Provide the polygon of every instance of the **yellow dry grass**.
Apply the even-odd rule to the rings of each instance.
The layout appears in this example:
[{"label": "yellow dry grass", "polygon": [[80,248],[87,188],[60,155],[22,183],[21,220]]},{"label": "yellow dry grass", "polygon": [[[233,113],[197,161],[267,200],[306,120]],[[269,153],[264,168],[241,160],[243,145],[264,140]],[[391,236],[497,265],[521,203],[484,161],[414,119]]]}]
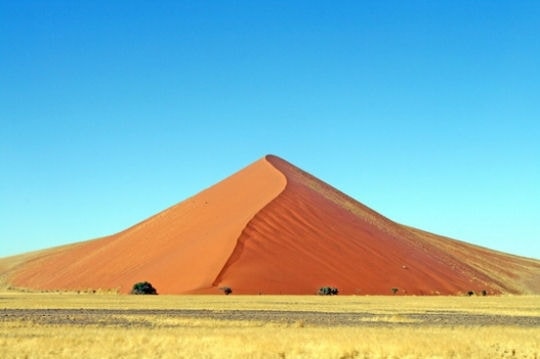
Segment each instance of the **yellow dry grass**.
[{"label": "yellow dry grass", "polygon": [[[258,296],[132,296],[105,294],[101,295],[0,293],[0,358],[78,358],[83,357],[106,358],[540,358],[540,296],[464,297],[378,297]],[[353,323],[320,324],[312,320],[319,315],[328,315],[352,315]],[[463,323],[459,322],[447,325],[429,321],[440,314],[463,318]],[[54,312],[48,320],[36,317],[52,309],[66,309],[61,321],[54,322]],[[99,320],[80,320],[75,314],[86,311],[99,313]],[[469,316],[498,319],[495,324],[477,324],[468,320]],[[224,316],[201,315],[197,317],[181,314],[184,310],[208,311]],[[254,317],[243,319],[223,319],[231,313],[255,313]],[[288,313],[295,314],[294,320],[274,320],[271,313],[279,313],[286,318]],[[518,318],[528,318],[525,326]],[[88,319],[98,314],[85,314]],[[25,312],[20,316],[10,314]]]}]

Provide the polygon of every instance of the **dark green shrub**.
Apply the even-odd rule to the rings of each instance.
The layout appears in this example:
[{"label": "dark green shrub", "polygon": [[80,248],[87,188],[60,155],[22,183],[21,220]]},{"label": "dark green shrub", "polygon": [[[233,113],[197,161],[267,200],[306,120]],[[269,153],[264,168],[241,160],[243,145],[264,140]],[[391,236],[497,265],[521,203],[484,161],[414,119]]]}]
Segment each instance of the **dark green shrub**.
[{"label": "dark green shrub", "polygon": [[318,292],[319,295],[337,295],[339,291],[338,290],[338,289],[334,287],[324,286],[326,287],[321,287]]},{"label": "dark green shrub", "polygon": [[232,294],[232,289],[229,287],[221,287],[223,288],[219,288],[224,292],[225,295],[229,295]]},{"label": "dark green shrub", "polygon": [[156,290],[152,285],[152,284],[146,281],[144,282],[139,282],[133,285],[133,287],[131,291],[131,294],[140,295],[157,295],[157,291]]}]

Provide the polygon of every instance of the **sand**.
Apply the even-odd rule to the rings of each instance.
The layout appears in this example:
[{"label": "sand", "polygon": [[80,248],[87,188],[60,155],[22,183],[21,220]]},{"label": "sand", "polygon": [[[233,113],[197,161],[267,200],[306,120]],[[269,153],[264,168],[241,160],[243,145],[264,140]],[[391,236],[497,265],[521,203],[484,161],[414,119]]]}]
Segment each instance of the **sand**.
[{"label": "sand", "polygon": [[210,288],[222,267],[233,251],[242,230],[257,212],[282,191],[286,183],[285,177],[264,160],[260,160],[212,187],[118,234],[51,251],[17,268],[9,280],[14,286],[41,289],[65,289],[84,290],[92,288],[117,289],[121,292],[129,292],[133,284],[139,281],[149,281],[157,288],[159,293],[179,293]]},{"label": "sand", "polygon": [[219,288],[231,287],[234,294],[314,294],[322,286],[337,287],[341,294],[393,294],[397,287],[397,295],[465,294],[469,291],[495,293],[540,293],[540,261],[497,252],[401,225],[392,221],[280,158],[269,155],[204,191],[118,234],[42,252],[5,271],[4,275],[13,286],[45,290],[59,289],[82,290],[91,288],[114,289],[127,293],[135,282],[146,280],[151,282],[160,294],[201,293],[219,293]]},{"label": "sand", "polygon": [[[482,252],[484,261],[497,263],[508,257],[471,246],[464,248],[461,242],[444,239],[447,249],[439,246],[426,235],[395,223],[364,206],[360,203],[277,157],[267,156],[268,161],[288,178],[287,188],[254,218],[243,231],[237,247],[215,285],[225,285],[235,288],[236,293],[298,294],[313,293],[322,286],[336,287],[344,294],[392,294],[392,288],[398,288],[398,294],[456,294],[470,291],[496,293],[509,291],[520,292],[515,288],[507,287],[499,283],[486,273],[474,267],[470,262]],[[453,251],[458,248],[466,251],[458,258]]]}]

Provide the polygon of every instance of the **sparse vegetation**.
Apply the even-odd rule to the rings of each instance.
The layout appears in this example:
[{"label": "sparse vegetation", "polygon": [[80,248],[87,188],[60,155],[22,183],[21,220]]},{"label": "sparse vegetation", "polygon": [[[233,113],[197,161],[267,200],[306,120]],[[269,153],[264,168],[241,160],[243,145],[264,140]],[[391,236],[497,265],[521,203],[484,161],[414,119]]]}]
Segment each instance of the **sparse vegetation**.
[{"label": "sparse vegetation", "polygon": [[228,295],[232,294],[233,290],[232,292],[232,288],[228,287],[221,287],[223,288],[219,288],[225,293],[223,294]]},{"label": "sparse vegetation", "polygon": [[[334,298],[313,296],[234,296],[225,301],[222,295],[183,296],[160,296],[150,301],[143,301],[135,296],[45,293],[0,293],[0,299],[3,310],[0,319],[0,359],[25,358],[131,358],[136,357],[185,358],[311,358],[315,359],[328,358],[537,358],[540,351],[540,327],[535,325],[540,317],[540,296],[479,296],[471,301],[468,297],[340,296]],[[63,309],[54,314],[40,315],[52,308]],[[251,311],[249,316],[243,315],[245,311]],[[283,316],[275,318],[280,310]],[[348,318],[348,324],[339,324]],[[196,310],[199,316],[191,317]]]},{"label": "sparse vegetation", "polygon": [[323,286],[325,287],[321,287],[318,292],[319,295],[338,295],[339,292],[337,288],[328,286]]},{"label": "sparse vegetation", "polygon": [[394,288],[391,288],[391,290],[394,295],[398,293],[397,292],[400,290],[396,287],[392,287]]},{"label": "sparse vegetation", "polygon": [[140,295],[157,295],[157,290],[153,287],[151,283],[145,281],[143,282],[139,282],[135,284],[134,285],[131,291],[131,294]]},{"label": "sparse vegetation", "polygon": [[472,296],[475,295],[475,292],[471,290],[472,291],[468,291],[467,294],[468,296]]}]

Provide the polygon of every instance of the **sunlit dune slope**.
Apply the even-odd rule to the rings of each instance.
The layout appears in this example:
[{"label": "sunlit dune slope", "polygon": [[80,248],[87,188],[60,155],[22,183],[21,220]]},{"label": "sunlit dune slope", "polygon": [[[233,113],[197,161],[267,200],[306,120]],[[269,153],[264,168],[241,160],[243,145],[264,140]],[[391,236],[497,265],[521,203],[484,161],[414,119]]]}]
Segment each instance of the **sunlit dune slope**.
[{"label": "sunlit dune slope", "polygon": [[13,286],[40,289],[61,289],[116,288],[123,292],[129,291],[134,283],[147,279],[162,293],[179,293],[210,287],[223,265],[234,250],[237,238],[250,219],[285,187],[285,177],[263,158],[225,180],[206,190],[118,234],[44,252],[12,269],[9,281]]},{"label": "sunlit dune slope", "polygon": [[397,287],[397,294],[462,294],[469,291],[495,293],[540,293],[540,261],[505,254],[397,224],[289,163],[275,156],[267,156],[236,174],[191,198],[116,235],[63,247],[50,249],[4,263],[4,277],[12,286],[39,289],[65,289],[116,288],[126,293],[136,281],[148,280],[162,293],[219,293],[218,288],[231,287],[236,294],[313,294],[322,286],[337,287],[342,294],[392,294]]}]

